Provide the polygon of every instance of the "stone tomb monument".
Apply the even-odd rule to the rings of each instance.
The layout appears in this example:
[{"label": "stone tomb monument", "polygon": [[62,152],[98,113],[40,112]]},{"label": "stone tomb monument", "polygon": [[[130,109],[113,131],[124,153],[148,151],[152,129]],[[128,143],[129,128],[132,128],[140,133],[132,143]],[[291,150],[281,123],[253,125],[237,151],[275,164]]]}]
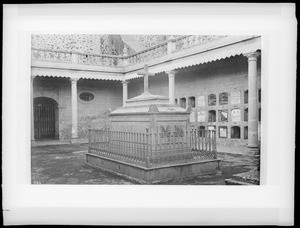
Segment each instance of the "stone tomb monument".
[{"label": "stone tomb monument", "polygon": [[86,155],[86,164],[112,172],[142,183],[153,183],[170,180],[176,178],[183,178],[206,174],[212,174],[219,171],[219,159],[217,159],[216,146],[216,136],[215,131],[209,130],[203,130],[200,132],[189,127],[190,108],[184,109],[176,105],[171,104],[168,97],[151,94],[148,90],[148,78],[149,74],[147,65],[145,65],[144,71],[140,72],[144,77],[144,91],[141,95],[127,100],[123,106],[110,113],[110,130],[104,130],[90,129],[89,136],[89,149]]}]

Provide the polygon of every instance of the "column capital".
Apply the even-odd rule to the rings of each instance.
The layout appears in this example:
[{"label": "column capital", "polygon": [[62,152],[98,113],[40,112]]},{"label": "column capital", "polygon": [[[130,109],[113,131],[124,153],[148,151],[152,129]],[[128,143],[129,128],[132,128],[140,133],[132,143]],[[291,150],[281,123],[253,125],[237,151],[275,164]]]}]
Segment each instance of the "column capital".
[{"label": "column capital", "polygon": [[258,56],[260,56],[260,52],[258,51],[254,52],[253,52],[242,54],[249,59],[248,60],[248,61],[252,61],[257,59]]},{"label": "column capital", "polygon": [[121,83],[124,85],[130,84],[129,83],[129,81],[125,80],[124,79]]},{"label": "column capital", "polygon": [[73,83],[78,83],[76,82],[80,79],[78,78],[70,78],[70,81]]},{"label": "column capital", "polygon": [[174,77],[175,75],[178,71],[174,70],[168,70],[170,71],[165,71],[166,75],[167,73],[169,77]]},{"label": "column capital", "polygon": [[36,76],[35,75],[31,75],[31,82],[33,82],[33,81]]}]

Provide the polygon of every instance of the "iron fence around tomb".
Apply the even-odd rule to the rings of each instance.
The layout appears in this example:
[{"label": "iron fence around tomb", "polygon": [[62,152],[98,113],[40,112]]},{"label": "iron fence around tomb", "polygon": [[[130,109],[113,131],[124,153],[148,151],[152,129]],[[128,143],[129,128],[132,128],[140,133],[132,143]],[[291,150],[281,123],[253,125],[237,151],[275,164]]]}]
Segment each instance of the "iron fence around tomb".
[{"label": "iron fence around tomb", "polygon": [[118,131],[103,130],[89,129],[89,148],[88,153],[115,160],[145,167],[156,167],[195,162],[205,160],[217,159],[216,142],[216,132],[213,130],[200,130],[192,129],[184,134],[184,137],[179,137],[178,135],[171,132],[167,133],[159,133],[161,134],[147,132],[143,133]]}]

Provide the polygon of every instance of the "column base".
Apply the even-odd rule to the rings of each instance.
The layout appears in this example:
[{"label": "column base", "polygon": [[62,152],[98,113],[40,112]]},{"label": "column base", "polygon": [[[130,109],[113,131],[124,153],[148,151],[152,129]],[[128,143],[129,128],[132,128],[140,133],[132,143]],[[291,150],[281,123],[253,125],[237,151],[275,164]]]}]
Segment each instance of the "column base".
[{"label": "column base", "polygon": [[246,151],[248,155],[252,155],[256,157],[259,157],[260,156],[260,152],[259,147],[247,147]]}]

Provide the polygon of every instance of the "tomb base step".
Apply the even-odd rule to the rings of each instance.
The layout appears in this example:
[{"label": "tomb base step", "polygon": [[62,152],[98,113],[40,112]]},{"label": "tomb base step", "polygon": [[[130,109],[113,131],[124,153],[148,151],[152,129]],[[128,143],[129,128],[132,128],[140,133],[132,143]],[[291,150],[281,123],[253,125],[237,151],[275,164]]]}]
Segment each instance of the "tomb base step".
[{"label": "tomb base step", "polygon": [[111,172],[113,173],[142,184],[152,184],[164,182],[176,179],[189,178],[197,176],[205,175],[216,174],[220,171],[220,167],[219,162],[222,160],[217,159],[198,161],[181,164],[167,165],[164,166],[147,168],[140,166],[108,158],[93,154],[87,153],[86,156],[86,164],[92,167],[98,168],[105,171]]}]

